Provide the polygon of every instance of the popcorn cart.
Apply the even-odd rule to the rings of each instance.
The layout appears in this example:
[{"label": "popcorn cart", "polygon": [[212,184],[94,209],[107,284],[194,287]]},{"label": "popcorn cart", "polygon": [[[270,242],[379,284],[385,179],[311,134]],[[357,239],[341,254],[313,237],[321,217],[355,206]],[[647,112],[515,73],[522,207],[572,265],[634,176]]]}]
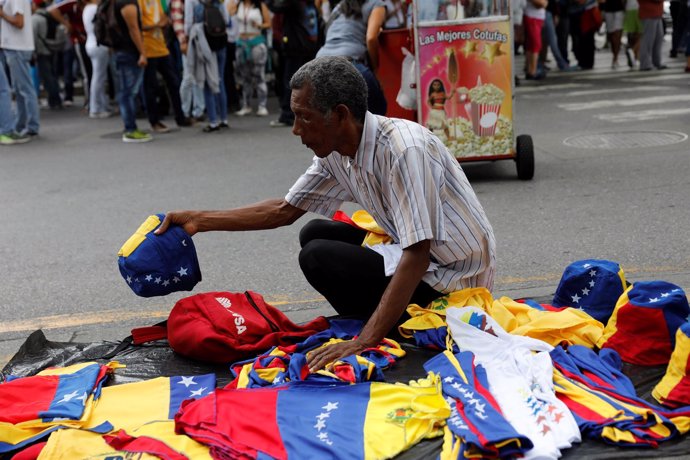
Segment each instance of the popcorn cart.
[{"label": "popcorn cart", "polygon": [[514,137],[513,116],[513,29],[508,0],[413,0],[412,5],[416,76],[416,97],[417,121],[437,134],[460,162],[513,159],[516,163],[518,179],[523,180],[533,179],[535,164],[532,137],[525,134]]}]

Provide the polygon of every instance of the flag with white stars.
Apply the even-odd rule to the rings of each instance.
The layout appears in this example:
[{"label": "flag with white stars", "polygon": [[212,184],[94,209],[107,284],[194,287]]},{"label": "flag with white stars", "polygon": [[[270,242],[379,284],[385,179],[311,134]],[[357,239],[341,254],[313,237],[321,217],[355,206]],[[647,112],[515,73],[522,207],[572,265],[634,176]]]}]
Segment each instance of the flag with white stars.
[{"label": "flag with white stars", "polygon": [[690,309],[687,297],[683,289],[676,285],[665,281],[640,281],[633,284],[621,296],[598,344],[600,348],[606,347],[616,350],[625,362],[647,366],[668,364],[675,342],[675,335],[678,328],[688,320]]},{"label": "flag with white stars", "polygon": [[352,385],[325,385],[298,383],[287,386],[252,389],[218,389],[214,397],[198,400],[184,406],[176,418],[176,430],[209,445],[219,458],[239,458],[238,453],[244,453],[247,458],[304,459],[379,459],[392,458],[433,433],[439,433],[451,411],[443,397],[437,382],[420,382],[418,386],[372,382]]},{"label": "flag with white stars", "polygon": [[201,279],[201,273],[194,244],[191,238],[182,227],[173,224],[161,236],[153,233],[160,225],[164,217],[163,213],[148,217],[135,233],[127,240],[118,253],[118,265],[121,273],[128,286],[138,295],[144,297],[161,296],[180,291],[191,291]]},{"label": "flag with white stars", "polygon": [[37,440],[60,427],[83,427],[88,423],[85,418],[93,406],[108,375],[111,374],[117,364],[102,365],[92,362],[88,362],[60,368],[47,369],[34,376],[15,378],[9,376],[4,384],[0,384],[0,450],[0,454],[10,451]]},{"label": "flag with white stars", "polygon": [[573,262],[565,269],[555,293],[552,304],[556,307],[569,307],[576,308],[585,312],[605,325],[608,320],[619,298],[627,286],[624,272],[618,263],[606,260],[586,259]]}]

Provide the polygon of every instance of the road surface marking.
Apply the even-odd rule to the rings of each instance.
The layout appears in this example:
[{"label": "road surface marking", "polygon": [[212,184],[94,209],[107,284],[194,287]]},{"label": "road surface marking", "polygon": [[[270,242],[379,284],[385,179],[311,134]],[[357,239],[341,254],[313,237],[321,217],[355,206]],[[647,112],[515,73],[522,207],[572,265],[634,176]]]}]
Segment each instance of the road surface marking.
[{"label": "road surface marking", "polygon": [[655,96],[631,99],[611,100],[603,100],[578,103],[572,103],[558,104],[557,107],[570,111],[577,111],[617,107],[629,107],[641,105],[659,104],[666,102],[679,102],[690,101],[690,94],[680,95],[675,95]]},{"label": "road surface marking", "polygon": [[690,108],[679,108],[677,109],[657,109],[642,111],[636,111],[616,113],[600,114],[595,115],[595,117],[603,121],[607,121],[616,123],[662,119],[683,115],[690,114]]}]

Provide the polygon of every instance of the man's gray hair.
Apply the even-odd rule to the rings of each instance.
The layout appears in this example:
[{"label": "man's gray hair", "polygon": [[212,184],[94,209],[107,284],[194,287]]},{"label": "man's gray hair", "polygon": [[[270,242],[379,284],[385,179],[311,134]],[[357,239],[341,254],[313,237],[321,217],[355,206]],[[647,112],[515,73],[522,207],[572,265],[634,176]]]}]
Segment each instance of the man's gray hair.
[{"label": "man's gray hair", "polygon": [[323,114],[327,114],[340,103],[348,107],[356,120],[363,123],[368,109],[367,100],[368,95],[366,81],[352,63],[344,57],[324,56],[315,59],[302,66],[292,77],[290,83],[290,89],[302,89],[308,84],[312,90],[309,104]]}]

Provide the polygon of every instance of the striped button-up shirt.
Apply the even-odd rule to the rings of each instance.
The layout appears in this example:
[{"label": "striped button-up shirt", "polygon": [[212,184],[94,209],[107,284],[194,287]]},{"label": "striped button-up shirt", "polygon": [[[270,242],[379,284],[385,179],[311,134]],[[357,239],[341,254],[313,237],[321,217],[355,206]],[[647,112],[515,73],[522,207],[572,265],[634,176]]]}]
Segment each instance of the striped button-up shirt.
[{"label": "striped button-up shirt", "polygon": [[482,286],[492,289],[495,261],[495,240],[492,228],[460,165],[440,140],[427,129],[414,122],[377,116],[367,112],[361,141],[354,159],[335,152],[323,159],[315,157],[312,164],[290,189],[285,199],[293,206],[329,217],[346,201],[359,204],[403,249],[423,240],[430,240],[431,261],[438,263],[438,268],[424,275],[423,280],[437,291],[448,293],[465,288]]}]

